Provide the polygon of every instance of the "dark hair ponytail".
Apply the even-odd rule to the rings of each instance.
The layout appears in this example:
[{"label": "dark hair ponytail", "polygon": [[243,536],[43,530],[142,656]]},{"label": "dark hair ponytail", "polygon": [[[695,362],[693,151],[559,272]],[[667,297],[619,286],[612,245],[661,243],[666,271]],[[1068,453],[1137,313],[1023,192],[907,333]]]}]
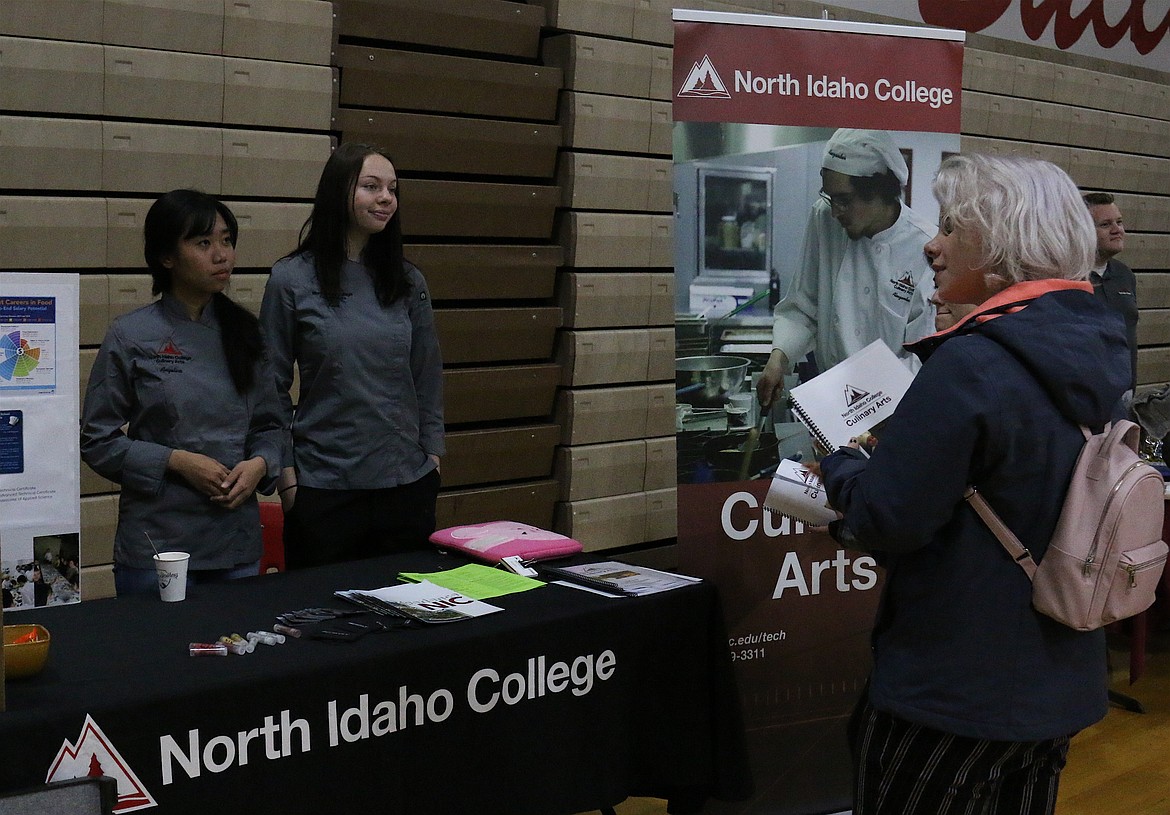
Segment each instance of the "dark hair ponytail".
[{"label": "dark hair ponytail", "polygon": [[229,372],[237,393],[244,395],[250,390],[255,381],[257,364],[263,355],[263,342],[258,319],[223,293],[217,293],[212,302],[221,331],[221,338]]}]

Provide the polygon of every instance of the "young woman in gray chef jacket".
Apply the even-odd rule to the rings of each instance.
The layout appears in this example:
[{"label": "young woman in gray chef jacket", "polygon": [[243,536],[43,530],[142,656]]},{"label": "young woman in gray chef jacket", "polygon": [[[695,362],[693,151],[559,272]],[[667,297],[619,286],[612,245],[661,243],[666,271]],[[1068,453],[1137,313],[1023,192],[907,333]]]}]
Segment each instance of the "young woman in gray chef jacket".
[{"label": "young woman in gray chef jacket", "polygon": [[[390,158],[371,145],[343,144],[323,168],[311,214],[296,250],[273,267],[261,307],[261,320],[270,348],[289,437],[278,487],[285,510],[286,564],[297,568],[426,547],[429,534],[434,531],[440,457],[444,452],[442,365],[428,289],[419,270],[404,260],[396,170]],[[299,393],[294,413],[291,390],[294,362],[299,372]]]},{"label": "young woman in gray chef jacket", "polygon": [[144,222],[144,253],[159,300],[116,319],[108,330],[92,370],[84,403],[81,434],[81,456],[96,472],[122,485],[115,542],[115,583],[118,594],[158,592],[153,550],[189,552],[189,583],[257,575],[262,546],[258,509],[254,493],[258,487],[270,489],[279,471],[282,440],[278,404],[272,373],[265,358],[258,320],[224,294],[234,267],[238,223],[226,204],[195,190],[174,190],[152,204]]}]

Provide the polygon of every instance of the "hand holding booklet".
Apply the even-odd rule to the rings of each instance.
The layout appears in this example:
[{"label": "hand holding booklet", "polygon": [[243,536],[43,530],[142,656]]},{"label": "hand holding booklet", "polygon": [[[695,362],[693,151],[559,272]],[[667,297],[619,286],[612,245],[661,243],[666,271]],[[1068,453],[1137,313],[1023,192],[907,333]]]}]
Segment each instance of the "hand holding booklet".
[{"label": "hand holding booklet", "polygon": [[774,475],[764,502],[764,509],[813,526],[823,526],[837,519],[837,513],[828,506],[825,487],[818,477],[797,462],[785,459],[781,461]]},{"label": "hand holding booklet", "polygon": [[877,340],[821,374],[791,389],[793,412],[808,429],[816,441],[827,451],[834,451],[891,416],[913,380],[913,374],[881,340]]}]

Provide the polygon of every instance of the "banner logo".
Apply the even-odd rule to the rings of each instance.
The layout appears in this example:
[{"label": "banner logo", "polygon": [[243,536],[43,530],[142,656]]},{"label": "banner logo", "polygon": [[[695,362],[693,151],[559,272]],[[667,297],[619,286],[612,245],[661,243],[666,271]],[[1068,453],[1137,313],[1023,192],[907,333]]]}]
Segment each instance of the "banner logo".
[{"label": "banner logo", "polygon": [[725,85],[708,56],[704,55],[702,61],[694,64],[691,70],[678,93],[678,97],[717,98],[730,99],[731,97]]},{"label": "banner logo", "polygon": [[46,784],[55,781],[103,775],[111,777],[117,780],[118,798],[113,812],[125,813],[157,806],[156,802],[92,717],[87,714],[76,744],[72,744],[66,739],[53,762],[46,779]]}]

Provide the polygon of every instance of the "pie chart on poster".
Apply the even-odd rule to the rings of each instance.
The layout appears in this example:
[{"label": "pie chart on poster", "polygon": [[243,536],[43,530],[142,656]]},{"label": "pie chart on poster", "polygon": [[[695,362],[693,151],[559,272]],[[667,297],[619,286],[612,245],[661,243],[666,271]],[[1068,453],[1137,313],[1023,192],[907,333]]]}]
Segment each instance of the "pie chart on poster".
[{"label": "pie chart on poster", "polygon": [[40,349],[30,347],[26,340],[21,339],[19,330],[6,334],[0,334],[0,379],[10,380],[14,378],[27,376],[38,366],[40,359]]}]

